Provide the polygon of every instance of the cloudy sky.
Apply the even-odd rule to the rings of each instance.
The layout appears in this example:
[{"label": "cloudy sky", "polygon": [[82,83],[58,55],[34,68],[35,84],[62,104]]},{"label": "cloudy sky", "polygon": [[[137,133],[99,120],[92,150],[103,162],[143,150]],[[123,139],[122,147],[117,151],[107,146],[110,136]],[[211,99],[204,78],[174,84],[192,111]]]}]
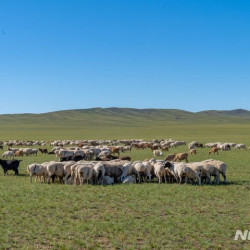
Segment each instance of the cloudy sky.
[{"label": "cloudy sky", "polygon": [[166,1],[124,0],[74,0],[70,1],[50,0],[12,0],[6,1],[0,0],[0,113],[38,113],[57,110],[99,107],[169,108],[173,108],[194,111],[213,109],[234,109],[239,108],[250,109],[250,0],[211,0],[207,1],[193,0]]}]

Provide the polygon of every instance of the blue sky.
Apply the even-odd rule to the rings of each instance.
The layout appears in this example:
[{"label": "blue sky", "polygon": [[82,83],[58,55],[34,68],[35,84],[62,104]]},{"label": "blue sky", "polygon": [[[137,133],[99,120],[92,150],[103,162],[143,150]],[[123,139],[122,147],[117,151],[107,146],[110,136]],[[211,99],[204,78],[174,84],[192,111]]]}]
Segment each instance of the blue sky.
[{"label": "blue sky", "polygon": [[170,108],[174,108],[195,111],[214,109],[232,109],[241,108],[250,109],[250,0],[177,0],[160,1],[118,0],[73,0],[69,1],[57,0],[12,0],[6,1],[0,0],[0,113],[36,113],[59,110],[98,107]]}]

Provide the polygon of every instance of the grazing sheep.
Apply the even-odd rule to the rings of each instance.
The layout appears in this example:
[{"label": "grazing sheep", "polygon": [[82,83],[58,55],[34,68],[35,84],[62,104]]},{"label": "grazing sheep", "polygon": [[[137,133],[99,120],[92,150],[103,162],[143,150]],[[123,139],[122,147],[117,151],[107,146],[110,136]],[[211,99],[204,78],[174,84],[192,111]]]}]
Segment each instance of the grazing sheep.
[{"label": "grazing sheep", "polygon": [[190,168],[184,163],[173,163],[167,162],[165,165],[165,167],[168,167],[169,169],[175,177],[178,183],[178,178],[181,185],[182,181],[182,178],[185,177],[185,184],[187,184],[188,177],[190,179],[196,179],[198,180],[198,184],[201,185],[201,179],[199,175],[200,174],[198,174]]},{"label": "grazing sheep", "polygon": [[169,151],[170,146],[169,148],[169,146],[161,146],[161,149],[164,151]]},{"label": "grazing sheep", "polygon": [[140,184],[141,180],[141,175],[145,175],[147,176],[149,181],[151,181],[151,170],[153,167],[154,166],[150,163],[145,161],[146,162],[140,162],[135,164],[134,166],[135,172],[138,178],[138,181]]},{"label": "grazing sheep", "polygon": [[219,147],[218,149],[218,147],[212,147],[209,152],[209,156],[212,152],[213,154],[217,153],[218,156]]},{"label": "grazing sheep", "polygon": [[121,161],[120,160],[118,161],[110,161],[102,162],[104,166],[105,170],[105,175],[107,175],[114,178],[115,182],[118,182],[119,178],[121,175],[123,171],[123,165]]},{"label": "grazing sheep", "polygon": [[80,181],[80,185],[84,185],[83,184],[86,179],[87,184],[92,183],[93,171],[93,165],[91,164],[82,164],[84,165],[79,165],[77,169],[75,170],[77,171],[76,174],[78,178]]},{"label": "grazing sheep", "polygon": [[63,168],[64,168],[64,172],[65,176],[64,178],[65,180],[65,184],[69,182],[66,181],[71,177],[71,166],[72,166],[77,163],[74,161],[69,161],[66,163],[65,164]]},{"label": "grazing sheep", "polygon": [[162,181],[162,177],[164,177],[165,184],[167,180],[166,179],[165,164],[160,162],[158,162],[154,164],[154,173],[158,179],[159,183],[163,182]]},{"label": "grazing sheep", "polygon": [[233,148],[236,149],[242,149],[247,150],[245,144],[238,144]]},{"label": "grazing sheep", "polygon": [[15,157],[18,157],[23,156],[23,151],[21,150],[19,150],[15,152]]},{"label": "grazing sheep", "polygon": [[32,149],[30,148],[23,148],[22,151],[23,149],[23,154],[27,156],[32,154]]},{"label": "grazing sheep", "polygon": [[162,156],[163,154],[161,150],[154,150],[153,153],[155,157],[158,156]]},{"label": "grazing sheep", "polygon": [[31,153],[32,155],[36,155],[37,157],[38,149],[32,149]]},{"label": "grazing sheep", "polygon": [[130,175],[134,172],[135,172],[134,167],[131,163],[126,163],[123,165],[123,169],[121,177],[120,175],[120,179],[122,182],[124,178]]},{"label": "grazing sheep", "polygon": [[[219,170],[220,174],[222,175],[224,179],[224,183],[226,184],[227,183],[226,176],[226,171],[227,167],[226,163],[223,162],[218,160],[209,159],[209,160],[202,161],[205,162],[209,163]],[[219,176],[217,181],[216,179],[216,183],[219,184],[220,182]]]},{"label": "grazing sheep", "polygon": [[173,161],[179,161],[186,160],[184,161],[188,162],[188,153],[180,153],[176,154],[176,155]]},{"label": "grazing sheep", "polygon": [[100,162],[100,163],[95,164],[93,168],[94,174],[94,180],[95,184],[102,184],[104,183],[104,179],[103,179],[105,175],[105,169],[104,165]]},{"label": "grazing sheep", "polygon": [[[39,164],[34,163],[32,164],[27,167],[27,171],[29,172],[30,176],[30,181],[32,184],[32,176],[35,175],[37,177],[43,177],[43,181],[45,182],[45,180],[48,175],[47,169],[45,165]],[[36,180],[37,182],[37,179]]]},{"label": "grazing sheep", "polygon": [[169,154],[165,159],[165,161],[174,161],[175,157],[176,157],[176,153],[172,154]]},{"label": "grazing sheep", "polygon": [[192,155],[193,154],[197,154],[197,153],[196,149],[192,149],[188,152]]},{"label": "grazing sheep", "polygon": [[65,177],[64,168],[65,163],[59,162],[52,162],[47,165],[48,177],[48,183],[50,183],[50,179],[52,178],[52,182],[54,183],[54,180],[55,176],[59,177],[61,183],[63,180],[64,175]]},{"label": "grazing sheep", "polygon": [[14,160],[14,151],[6,151],[2,154],[2,158],[7,158],[5,159],[9,158],[13,158]]}]

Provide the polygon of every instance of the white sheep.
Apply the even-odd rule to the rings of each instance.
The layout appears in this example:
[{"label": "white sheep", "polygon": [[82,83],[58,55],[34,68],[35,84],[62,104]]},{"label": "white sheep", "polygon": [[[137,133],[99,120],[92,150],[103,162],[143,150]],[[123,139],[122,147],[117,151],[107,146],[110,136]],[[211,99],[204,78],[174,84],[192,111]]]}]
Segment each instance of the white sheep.
[{"label": "white sheep", "polygon": [[155,157],[158,156],[162,156],[163,154],[161,150],[154,150],[153,153]]},{"label": "white sheep", "polygon": [[34,163],[32,164],[27,167],[27,171],[29,172],[30,176],[30,181],[32,184],[32,178],[34,174],[36,176],[36,180],[37,182],[37,177],[43,177],[43,182],[45,182],[45,180],[48,175],[47,169],[45,165],[39,164]]},{"label": "white sheep", "polygon": [[7,158],[5,159],[10,158],[12,157],[14,160],[14,151],[6,151],[2,154],[2,158]]},{"label": "white sheep", "polygon": [[166,182],[166,175],[165,168],[165,164],[161,162],[158,162],[154,164],[154,173],[158,179],[159,183],[163,182],[162,181],[162,177],[164,177],[165,184]]},{"label": "white sheep", "polygon": [[87,185],[90,181],[92,184],[93,172],[93,165],[91,164],[82,164],[77,167],[76,172],[77,177],[80,181],[80,185],[84,185],[83,184],[86,179],[87,183]]}]

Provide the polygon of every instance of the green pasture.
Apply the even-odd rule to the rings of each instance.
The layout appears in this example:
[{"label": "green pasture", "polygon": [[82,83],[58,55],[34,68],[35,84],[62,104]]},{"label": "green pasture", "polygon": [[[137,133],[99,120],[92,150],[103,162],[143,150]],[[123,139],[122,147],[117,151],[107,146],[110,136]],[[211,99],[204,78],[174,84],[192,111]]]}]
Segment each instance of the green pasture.
[{"label": "green pasture", "polygon": [[[208,155],[208,148],[198,149],[197,155],[189,156],[189,161],[198,161],[211,158],[221,160],[227,163],[227,185],[189,185],[148,183],[124,186],[120,184],[105,187],[101,186],[87,185],[82,186],[66,185],[57,183],[53,184],[30,183],[26,169],[27,165],[35,162],[39,163],[55,159],[55,155],[42,155],[27,157],[21,157],[20,176],[14,176],[12,171],[5,177],[0,169],[0,249],[149,249],[153,248],[160,249],[250,249],[249,241],[233,241],[236,229],[249,230],[250,220],[250,151],[229,151],[219,152],[219,155]],[[202,143],[218,141],[244,143],[250,147],[250,123],[230,123],[210,124],[198,122],[193,124],[167,123],[163,121],[152,122],[134,122],[134,126],[129,126],[130,121],[123,125],[110,125],[75,123],[63,123],[59,124],[57,120],[54,124],[50,122],[41,124],[11,123],[0,123],[0,140],[15,139],[32,140],[75,139],[121,139],[140,138],[144,139],[163,138],[170,138],[188,141],[197,140]],[[150,159],[153,155],[151,150],[139,150],[133,149],[131,153],[127,152],[122,154],[131,156],[133,160]],[[187,146],[182,146],[177,149],[170,149],[170,153],[187,151]]]}]

